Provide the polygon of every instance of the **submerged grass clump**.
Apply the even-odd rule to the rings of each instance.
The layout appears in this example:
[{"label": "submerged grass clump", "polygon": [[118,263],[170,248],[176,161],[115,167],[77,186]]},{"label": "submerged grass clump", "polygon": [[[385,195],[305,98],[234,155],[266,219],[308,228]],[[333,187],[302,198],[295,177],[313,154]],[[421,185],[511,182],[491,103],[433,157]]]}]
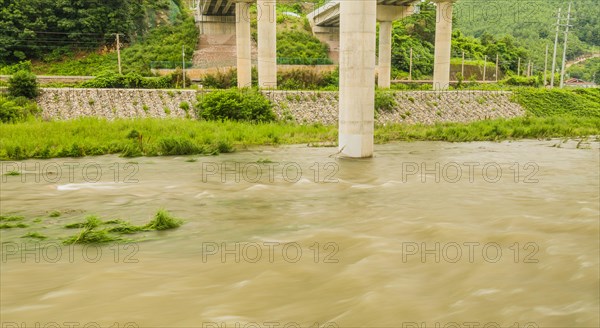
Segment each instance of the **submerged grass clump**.
[{"label": "submerged grass clump", "polygon": [[78,235],[71,236],[63,242],[65,245],[78,244],[94,244],[112,242],[122,240],[119,237],[110,235],[107,230],[97,230],[95,229],[104,223],[97,217],[95,216],[87,216],[85,222],[68,225],[65,227],[70,228],[84,228]]},{"label": "submerged grass clump", "polygon": [[22,174],[18,171],[12,170],[14,171],[10,171],[4,174],[4,175],[9,176],[18,176]]},{"label": "submerged grass clump", "polygon": [[0,216],[0,222],[10,222],[21,221],[25,218],[22,216]]},{"label": "submerged grass clump", "polygon": [[151,222],[144,226],[149,229],[156,230],[166,230],[176,228],[183,224],[182,220],[174,217],[167,211],[161,208],[156,214],[154,218]]},{"label": "submerged grass clump", "polygon": [[59,217],[63,214],[59,211],[57,210],[53,210],[55,211],[50,212],[48,216],[51,217]]},{"label": "submerged grass clump", "polygon": [[103,223],[98,217],[91,215],[93,216],[90,216],[86,217],[86,221],[84,222],[75,223],[66,225],[65,228],[71,229],[82,228],[87,228],[92,229],[97,227],[103,224]]},{"label": "submerged grass clump", "polygon": [[122,240],[121,238],[114,236],[110,235],[107,230],[95,230],[92,228],[84,228],[79,234],[71,237],[62,242],[66,245],[77,244],[95,244],[113,242]]},{"label": "submerged grass clump", "polygon": [[[94,244],[121,241],[126,241],[119,235],[127,235],[145,231],[158,230],[164,230],[176,228],[183,224],[183,220],[178,219],[173,217],[168,211],[161,209],[156,214],[153,220],[142,226],[133,225],[129,222],[119,219],[104,221],[95,216],[88,216],[85,221],[66,225],[65,228],[72,229],[77,228],[84,229],[78,234],[70,237],[62,242],[67,245],[74,244]],[[108,227],[100,229],[103,225]]]},{"label": "submerged grass clump", "polygon": [[146,229],[142,226],[135,226],[131,224],[128,222],[122,222],[124,223],[120,223],[116,226],[108,229],[108,232],[114,233],[127,234],[133,234],[139,232],[145,231],[148,229]]},{"label": "submerged grass clump", "polygon": [[36,232],[30,232],[26,234],[20,237],[23,238],[31,238],[43,240],[48,238],[48,237],[40,233]]},{"label": "submerged grass clump", "polygon": [[22,223],[13,224],[7,223],[5,223],[0,225],[0,229],[4,229],[21,228],[25,228],[29,227],[29,225]]}]

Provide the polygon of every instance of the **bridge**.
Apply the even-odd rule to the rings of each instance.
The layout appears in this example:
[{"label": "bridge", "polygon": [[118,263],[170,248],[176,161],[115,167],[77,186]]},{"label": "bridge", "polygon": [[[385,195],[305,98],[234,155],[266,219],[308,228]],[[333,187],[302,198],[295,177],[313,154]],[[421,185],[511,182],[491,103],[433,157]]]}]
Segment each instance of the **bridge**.
[{"label": "bridge", "polygon": [[[376,57],[376,26],[378,21],[380,28],[378,83],[381,88],[389,88],[391,75],[392,22],[396,20],[414,13],[416,0],[332,0],[316,10],[308,16],[316,36],[324,30],[331,35],[337,34],[339,39],[339,68],[340,72],[339,111],[339,143],[340,153],[345,156],[358,158],[373,157],[375,71]],[[235,31],[238,87],[251,87],[251,51],[250,6],[253,0],[195,0],[196,19],[201,28],[201,33],[224,34]],[[276,36],[276,0],[256,0],[257,6],[258,41],[258,71],[260,88],[277,88]],[[457,0],[433,0],[436,4],[436,27],[433,86],[435,91],[447,89],[449,85],[453,3]]]}]

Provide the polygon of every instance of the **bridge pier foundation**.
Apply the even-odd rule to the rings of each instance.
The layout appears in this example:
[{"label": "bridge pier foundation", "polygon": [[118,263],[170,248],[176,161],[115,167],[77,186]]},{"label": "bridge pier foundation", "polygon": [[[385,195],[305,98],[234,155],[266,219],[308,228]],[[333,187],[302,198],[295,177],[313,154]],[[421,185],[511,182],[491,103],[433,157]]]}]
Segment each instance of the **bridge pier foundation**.
[{"label": "bridge pier foundation", "polygon": [[236,46],[238,87],[241,88],[251,87],[252,79],[251,74],[252,70],[251,53],[251,27],[249,14],[250,2],[236,2],[235,6],[236,28]]},{"label": "bridge pier foundation", "polygon": [[277,70],[276,31],[276,0],[257,0],[258,15],[258,27],[258,78],[259,88],[272,89],[277,88]]},{"label": "bridge pier foundation", "polygon": [[434,64],[433,87],[434,90],[446,90],[449,88],[450,74],[451,43],[452,35],[452,26],[453,4],[454,0],[433,0],[437,3],[436,14],[436,22],[435,45]]},{"label": "bridge pier foundation", "polygon": [[374,113],[375,65],[376,24],[377,0],[362,0],[360,1],[342,1],[340,5],[340,80],[339,103],[339,150],[342,155],[355,158],[367,158],[373,156]]}]

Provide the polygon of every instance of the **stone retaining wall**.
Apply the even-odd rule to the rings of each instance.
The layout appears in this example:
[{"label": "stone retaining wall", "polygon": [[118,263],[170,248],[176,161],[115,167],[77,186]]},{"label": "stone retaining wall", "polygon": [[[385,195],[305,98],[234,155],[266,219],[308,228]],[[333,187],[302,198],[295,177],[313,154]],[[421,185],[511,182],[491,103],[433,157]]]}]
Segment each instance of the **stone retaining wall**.
[{"label": "stone retaining wall", "polygon": [[[70,119],[87,116],[103,117],[107,119],[145,117],[195,117],[193,107],[197,102],[197,94],[210,91],[176,90],[120,89],[86,89],[44,88],[37,102],[42,109],[42,114],[45,119]],[[510,100],[511,92],[489,91],[455,91],[445,92],[423,91],[405,91],[393,94],[398,105],[393,111],[376,113],[376,121],[381,124],[392,123],[414,123],[432,124],[438,122],[468,122],[486,119],[509,118],[525,115],[523,108]],[[279,119],[305,124],[316,123],[337,125],[338,115],[338,93],[321,91],[265,91],[263,92],[274,104],[274,111]],[[191,109],[187,112],[181,108],[183,103],[188,103]]]},{"label": "stone retaining wall", "polygon": [[183,102],[189,103],[190,110],[189,114],[194,116],[193,105],[196,101],[196,92],[192,90],[158,90],[136,89],[89,89],[67,88],[44,88],[37,100],[38,105],[42,108],[42,116],[46,119],[69,119],[87,116],[103,117],[109,119],[119,118],[152,117],[186,117],[186,112],[180,107]]}]

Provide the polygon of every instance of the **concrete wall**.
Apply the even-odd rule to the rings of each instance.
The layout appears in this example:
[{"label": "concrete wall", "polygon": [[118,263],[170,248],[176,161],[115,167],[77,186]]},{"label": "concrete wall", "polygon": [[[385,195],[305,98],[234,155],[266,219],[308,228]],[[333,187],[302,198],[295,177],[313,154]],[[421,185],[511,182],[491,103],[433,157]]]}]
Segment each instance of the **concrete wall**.
[{"label": "concrete wall", "polygon": [[[196,96],[198,92],[190,90],[101,89],[44,88],[37,102],[43,110],[42,114],[45,119],[70,119],[86,116],[104,117],[108,119],[142,117],[186,117],[186,112],[179,107],[182,102],[188,102],[191,108],[196,102]],[[525,114],[521,106],[510,101],[511,92],[483,91],[441,92],[427,91],[395,92],[395,98],[398,104],[397,108],[390,112],[376,114],[376,122],[380,124],[393,123],[417,123],[432,124],[438,122],[468,122],[486,119],[518,117]],[[302,124],[319,123],[336,125],[338,121],[338,93],[320,91],[265,91],[263,92],[274,104],[274,110],[279,119],[292,121]],[[189,113],[189,117],[195,116],[192,108]]]}]

